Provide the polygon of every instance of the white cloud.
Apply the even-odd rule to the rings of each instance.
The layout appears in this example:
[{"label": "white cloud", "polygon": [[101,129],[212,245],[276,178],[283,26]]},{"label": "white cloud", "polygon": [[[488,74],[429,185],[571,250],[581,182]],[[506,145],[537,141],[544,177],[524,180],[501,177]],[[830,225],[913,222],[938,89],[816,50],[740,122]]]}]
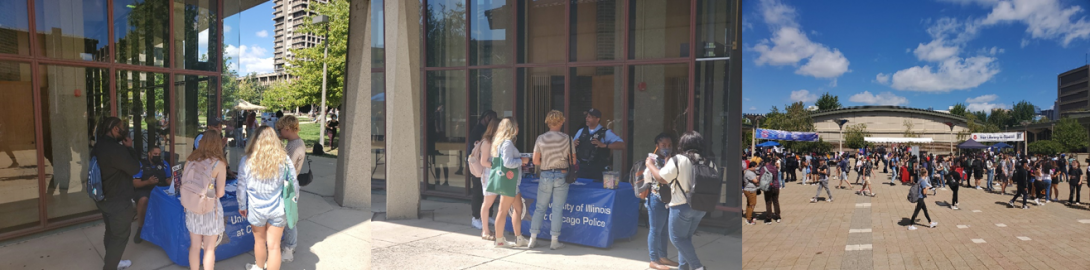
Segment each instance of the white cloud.
[{"label": "white cloud", "polygon": [[811,93],[807,90],[803,89],[803,90],[792,91],[790,95],[790,100],[793,102],[798,102],[800,101],[804,103],[815,103],[819,96],[815,93]]},{"label": "white cloud", "polygon": [[988,16],[980,21],[980,25],[992,25],[1017,22],[1026,25],[1026,31],[1032,38],[1045,39],[1058,39],[1064,48],[1076,39],[1090,39],[1090,21],[1087,21],[1085,16],[1076,16],[1084,11],[1079,5],[1072,5],[1065,8],[1059,0],[1003,0],[1001,1],[978,1],[978,4],[988,7],[992,9]]},{"label": "white cloud", "polygon": [[953,90],[960,90],[974,88],[986,82],[999,73],[999,68],[995,57],[981,56],[966,58],[955,57],[945,60],[939,63],[936,70],[929,65],[917,66],[898,71],[892,75],[892,88],[900,90],[920,91],[927,92],[945,92]]},{"label": "white cloud", "polygon": [[936,39],[926,44],[920,43],[914,52],[918,59],[923,61],[934,62],[945,60],[951,57],[956,56],[959,50],[958,46],[949,46],[943,45],[944,41],[940,39]]},{"label": "white cloud", "polygon": [[839,50],[811,41],[796,21],[798,15],[795,9],[776,0],[762,0],[760,8],[764,21],[773,32],[773,36],[769,39],[762,40],[752,49],[760,54],[756,60],[757,65],[765,65],[782,66],[786,65],[797,66],[805,60],[804,64],[796,70],[795,74],[829,79],[836,78],[849,71],[849,62]]},{"label": "white cloud", "polygon": [[874,95],[868,91],[863,92],[850,96],[848,101],[852,102],[871,105],[884,105],[899,106],[907,104],[908,102],[907,98],[899,96],[887,91],[876,95]]},{"label": "white cloud", "polygon": [[231,31],[232,29],[232,27],[230,25],[224,24],[223,27],[224,32],[227,33]]},{"label": "white cloud", "polygon": [[998,96],[994,94],[988,94],[980,96],[966,99],[967,106],[965,107],[969,111],[982,111],[989,112],[993,109],[1008,109],[1007,105],[1000,103],[990,103],[998,99]]},{"label": "white cloud", "polygon": [[989,95],[984,95],[972,98],[965,99],[967,103],[983,103],[995,101],[998,97],[997,95],[993,94],[987,94]]},{"label": "white cloud", "polygon": [[744,98],[745,101],[751,101],[751,99],[749,98]]},{"label": "white cloud", "polygon": [[756,111],[757,108],[755,107],[750,107],[749,110],[752,111]]},{"label": "white cloud", "polygon": [[268,31],[266,30],[263,30],[256,32],[256,36],[259,37],[263,38],[268,37]]},{"label": "white cloud", "polygon": [[876,75],[875,83],[876,82],[882,84],[888,84],[890,80],[890,75],[888,74],[880,73]]},{"label": "white cloud", "polygon": [[225,52],[232,57],[236,59],[239,65],[239,71],[240,75],[246,75],[252,73],[267,73],[272,72],[274,68],[272,55],[267,57],[266,58],[267,50],[259,46],[249,46],[243,45],[239,48],[229,44]]}]

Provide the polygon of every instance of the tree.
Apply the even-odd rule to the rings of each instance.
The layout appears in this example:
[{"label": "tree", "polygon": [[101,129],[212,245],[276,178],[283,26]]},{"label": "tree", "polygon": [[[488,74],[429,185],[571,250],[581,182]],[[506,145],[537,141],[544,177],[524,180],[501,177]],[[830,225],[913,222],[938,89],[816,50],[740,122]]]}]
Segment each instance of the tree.
[{"label": "tree", "polygon": [[1010,113],[1006,110],[997,108],[992,110],[988,116],[987,121],[990,124],[992,124],[998,127],[1005,127],[1010,125]]},{"label": "tree", "polygon": [[959,103],[955,104],[949,111],[950,114],[952,114],[965,117],[968,113],[967,108],[965,104],[959,102]]},{"label": "tree", "polygon": [[312,48],[290,49],[296,57],[288,60],[287,72],[295,78],[289,86],[290,92],[294,93],[292,105],[315,104],[320,103],[323,77],[323,63],[327,64],[327,91],[326,95],[328,107],[336,107],[340,105],[343,97],[346,66],[348,27],[349,17],[348,13],[349,3],[344,0],[334,0],[327,3],[315,2],[308,7],[309,12],[329,16],[328,24],[316,25],[311,23],[312,17],[303,17],[304,23],[299,27],[295,28],[296,33],[312,34],[318,36],[327,38],[324,42],[328,43],[328,57],[323,56],[326,44],[320,44]]},{"label": "tree", "polygon": [[870,134],[867,130],[867,126],[863,123],[852,125],[847,126],[844,133],[845,135],[845,146],[849,148],[854,149],[863,148],[868,146],[868,142],[865,142],[864,138],[870,136]]},{"label": "tree", "polygon": [[972,115],[976,117],[976,119],[980,120],[981,121],[985,121],[988,119],[988,115],[986,112],[982,111],[975,111],[977,112],[972,112]]},{"label": "tree", "polygon": [[907,119],[903,121],[903,125],[905,129],[903,136],[907,138],[916,138],[920,137],[919,133],[915,132],[914,128],[914,124],[909,120],[908,121]]},{"label": "tree", "polygon": [[1035,114],[1035,109],[1033,105],[1027,101],[1023,100],[1015,104],[1012,109],[1011,112],[1009,125],[1014,126],[1020,126],[1022,121],[1033,121]]},{"label": "tree", "polygon": [[272,85],[263,93],[262,98],[261,105],[267,107],[269,111],[286,110],[301,105],[298,102],[298,95],[299,93],[291,91],[289,84],[285,82],[281,82]]},{"label": "tree", "polygon": [[1064,146],[1054,141],[1050,140],[1039,140],[1028,144],[1028,150],[1030,154],[1038,154],[1051,155],[1059,153],[1063,151]]},{"label": "tree", "polygon": [[825,110],[838,109],[842,107],[838,100],[838,96],[834,96],[827,92],[826,92],[817,100],[815,104],[818,108],[818,110]]},{"label": "tree", "polygon": [[1052,140],[1062,146],[1062,152],[1068,152],[1085,150],[1090,144],[1090,135],[1085,127],[1078,123],[1077,120],[1070,118],[1063,118],[1057,122],[1055,126]]}]

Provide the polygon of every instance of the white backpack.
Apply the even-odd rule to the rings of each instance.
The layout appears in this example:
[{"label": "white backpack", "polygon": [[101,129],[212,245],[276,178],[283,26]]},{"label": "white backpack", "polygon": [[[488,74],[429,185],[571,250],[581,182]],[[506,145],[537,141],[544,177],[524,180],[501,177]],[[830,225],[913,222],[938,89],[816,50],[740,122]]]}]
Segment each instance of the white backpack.
[{"label": "white backpack", "polygon": [[483,176],[482,175],[484,168],[480,163],[480,153],[481,151],[480,147],[481,141],[476,141],[474,145],[473,149],[467,160],[468,166],[472,175],[479,178]]}]

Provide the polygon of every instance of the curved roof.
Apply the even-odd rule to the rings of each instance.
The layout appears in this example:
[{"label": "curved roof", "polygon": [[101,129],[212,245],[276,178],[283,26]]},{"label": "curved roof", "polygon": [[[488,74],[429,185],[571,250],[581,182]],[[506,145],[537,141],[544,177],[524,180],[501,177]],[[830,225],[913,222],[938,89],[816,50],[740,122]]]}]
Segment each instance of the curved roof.
[{"label": "curved roof", "polygon": [[855,107],[846,107],[835,109],[812,112],[811,117],[827,116],[848,113],[871,112],[893,112],[898,113],[921,114],[935,116],[960,121],[964,123],[968,120],[964,117],[944,112],[923,109],[895,106],[857,106]]}]

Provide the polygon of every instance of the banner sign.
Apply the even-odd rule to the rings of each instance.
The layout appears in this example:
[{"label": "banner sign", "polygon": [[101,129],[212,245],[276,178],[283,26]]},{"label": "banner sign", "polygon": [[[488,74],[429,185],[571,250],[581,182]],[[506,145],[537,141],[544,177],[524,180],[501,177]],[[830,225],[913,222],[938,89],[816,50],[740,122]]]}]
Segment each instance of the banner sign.
[{"label": "banner sign", "polygon": [[[149,199],[145,221],[145,225],[139,237],[161,247],[167,254],[168,258],[175,264],[185,267],[189,266],[189,256],[190,238],[185,219],[185,213],[178,197],[167,193],[167,187],[155,187]],[[216,261],[222,261],[252,251],[254,247],[254,238],[252,229],[247,219],[241,216],[236,198],[233,191],[229,188],[224,196],[219,200],[223,209],[226,237],[216,248]]]},{"label": "banner sign", "polygon": [[[606,189],[602,187],[602,183],[596,183],[589,179],[579,179],[569,186],[566,203],[562,212],[561,234],[558,241],[601,248],[609,248],[616,239],[632,238],[636,233],[638,221],[640,200],[636,198],[630,183],[624,182],[618,183],[617,189]],[[551,237],[551,205],[542,209],[538,209],[537,204],[538,179],[528,177],[523,179],[519,188],[525,202],[525,211],[521,228],[523,235],[530,235],[531,220],[536,211],[546,211],[538,236],[540,241],[548,241]],[[513,232],[513,228],[509,223],[505,230]]]},{"label": "banner sign", "polygon": [[776,130],[762,129],[757,129],[757,132],[755,133],[756,139],[782,140],[793,141],[818,141],[818,134],[815,132],[793,132]]},{"label": "banner sign", "polygon": [[1004,133],[972,133],[970,138],[978,142],[995,142],[1018,141],[1024,141],[1024,137],[1022,132],[1006,132]]}]

